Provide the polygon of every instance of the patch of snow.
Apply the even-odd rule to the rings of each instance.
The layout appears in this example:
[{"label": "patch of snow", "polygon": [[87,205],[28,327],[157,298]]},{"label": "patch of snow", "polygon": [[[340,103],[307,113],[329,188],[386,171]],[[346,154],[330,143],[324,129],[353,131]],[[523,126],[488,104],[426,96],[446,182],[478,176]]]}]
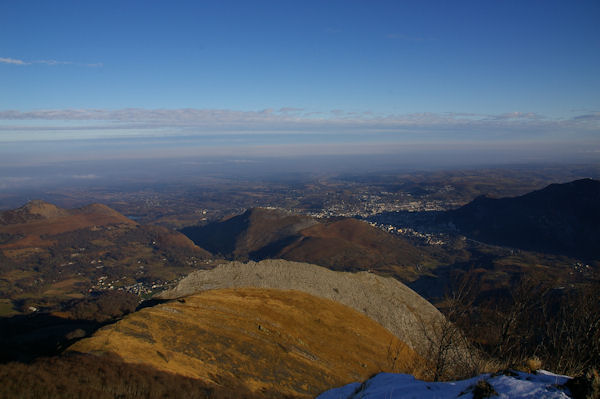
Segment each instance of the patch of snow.
[{"label": "patch of snow", "polygon": [[534,374],[515,372],[511,375],[497,375],[483,374],[476,377],[464,380],[448,382],[428,382],[415,379],[412,375],[403,374],[380,373],[363,383],[354,383],[327,391],[318,396],[317,399],[421,399],[441,399],[460,398],[469,399],[473,398],[472,389],[479,380],[486,380],[496,391],[498,395],[492,398],[530,399],[536,398],[545,399],[563,399],[570,398],[569,391],[558,387],[571,378],[541,370]]}]

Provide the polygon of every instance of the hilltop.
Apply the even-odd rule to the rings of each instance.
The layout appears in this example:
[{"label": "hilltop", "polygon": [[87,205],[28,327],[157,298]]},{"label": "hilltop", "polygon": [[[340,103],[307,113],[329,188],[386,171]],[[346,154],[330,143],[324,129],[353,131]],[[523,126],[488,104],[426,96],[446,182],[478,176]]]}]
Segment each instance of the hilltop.
[{"label": "hilltop", "polygon": [[243,260],[284,259],[321,265],[336,270],[352,271],[370,270],[407,279],[413,278],[416,274],[415,268],[417,264],[424,265],[435,264],[435,261],[422,250],[401,237],[393,236],[362,221],[350,218],[316,219],[311,217],[292,214],[283,210],[254,208],[239,215],[203,226],[192,226],[180,230],[199,246],[231,260]]},{"label": "hilltop", "polygon": [[21,249],[33,247],[49,247],[54,243],[49,237],[82,229],[98,228],[108,226],[135,226],[136,223],[108,207],[98,204],[93,204],[79,209],[67,210],[39,200],[35,200],[28,203],[22,207],[15,210],[11,210],[0,213],[0,249],[4,250]]},{"label": "hilltop", "polygon": [[379,324],[350,308],[335,302],[297,291],[256,288],[210,290],[171,301],[130,314],[115,324],[102,328],[91,337],[78,342],[68,350],[85,353],[117,353],[125,362],[150,366],[158,370],[200,380],[208,384],[222,384],[227,385],[228,381],[238,381],[248,390],[255,393],[266,392],[282,397],[312,397],[329,388],[367,377],[378,371],[395,369],[418,374],[423,362],[416,353]]},{"label": "hilltop", "polygon": [[34,200],[17,209],[0,213],[0,293],[1,299],[0,315],[28,312],[42,308],[56,310],[60,302],[84,297],[93,292],[122,288],[136,294],[143,294],[153,285],[161,285],[193,270],[193,266],[211,257],[210,253],[200,248],[179,232],[162,227],[141,225],[105,205],[95,204],[75,209],[63,209],[44,201]]},{"label": "hilltop", "polygon": [[41,200],[32,200],[20,208],[13,210],[5,211],[0,214],[0,225],[23,223],[35,220],[56,218],[63,216],[67,216],[69,212],[54,205]]},{"label": "hilltop", "polygon": [[159,294],[159,298],[170,299],[177,298],[214,289],[252,287],[301,291],[319,297],[335,301],[350,307],[376,321],[386,328],[416,351],[424,355],[427,342],[423,330],[444,319],[436,308],[409,288],[395,279],[382,277],[369,272],[350,273],[333,271],[311,264],[279,260],[265,260],[260,262],[232,262],[221,265],[211,270],[196,271],[185,278],[173,289]]},{"label": "hilltop", "polygon": [[253,208],[240,215],[227,218],[221,221],[204,226],[193,226],[182,229],[181,232],[187,236],[198,245],[215,254],[231,257],[248,257],[269,245],[280,242],[296,234],[301,230],[317,223],[313,218],[293,214],[283,210],[275,209]]}]

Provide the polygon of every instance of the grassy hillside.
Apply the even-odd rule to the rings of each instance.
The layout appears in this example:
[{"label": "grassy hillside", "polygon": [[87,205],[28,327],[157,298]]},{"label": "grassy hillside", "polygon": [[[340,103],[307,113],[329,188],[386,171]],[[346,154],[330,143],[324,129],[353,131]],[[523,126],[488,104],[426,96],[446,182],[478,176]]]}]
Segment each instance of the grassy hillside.
[{"label": "grassy hillside", "polygon": [[378,371],[391,370],[420,374],[422,361],[411,349],[374,321],[363,315],[338,303],[295,291],[244,288],[209,291],[172,301],[131,314],[115,324],[103,328],[90,338],[77,342],[69,350],[90,353],[118,353],[125,362],[148,365],[160,370],[202,380],[208,383],[218,383],[222,380],[237,379],[252,392],[276,392],[282,395],[312,397],[326,389],[369,376]]},{"label": "grassy hillside", "polygon": [[400,237],[394,236],[356,219],[345,218],[338,220],[316,224],[301,231],[299,239],[268,256],[274,258],[279,258],[322,265],[335,270],[360,270],[371,269],[381,273],[405,277],[411,274],[417,264],[429,263],[434,262],[424,252]]}]

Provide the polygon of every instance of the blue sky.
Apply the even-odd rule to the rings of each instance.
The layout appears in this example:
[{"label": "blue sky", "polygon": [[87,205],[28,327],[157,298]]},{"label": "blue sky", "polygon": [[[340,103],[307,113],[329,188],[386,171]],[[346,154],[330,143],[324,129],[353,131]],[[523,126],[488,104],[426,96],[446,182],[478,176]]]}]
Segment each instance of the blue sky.
[{"label": "blue sky", "polygon": [[[54,140],[192,137],[200,155],[214,150],[214,139],[203,142],[197,138],[220,136],[219,148],[264,150],[271,139],[274,153],[310,152],[320,145],[333,151],[380,151],[406,145],[493,146],[563,146],[570,151],[600,152],[600,1],[112,1],[5,1],[0,2],[0,143],[36,142]],[[156,156],[158,149],[147,150],[147,156]],[[65,144],[65,155],[73,148]],[[14,146],[5,144],[4,153]]]}]

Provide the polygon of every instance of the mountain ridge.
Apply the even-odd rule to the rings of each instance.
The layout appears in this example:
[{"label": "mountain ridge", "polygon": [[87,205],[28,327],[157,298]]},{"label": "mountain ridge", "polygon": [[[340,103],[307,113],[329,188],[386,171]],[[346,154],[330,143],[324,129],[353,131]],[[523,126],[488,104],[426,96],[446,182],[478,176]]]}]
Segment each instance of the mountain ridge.
[{"label": "mountain ridge", "polygon": [[600,181],[589,179],[582,179],[562,184],[552,184],[542,189],[521,196],[496,199],[488,197],[479,197],[463,207],[447,212],[444,217],[452,221],[460,232],[472,238],[485,242],[541,252],[558,253],[583,258],[600,259],[600,206]]}]

